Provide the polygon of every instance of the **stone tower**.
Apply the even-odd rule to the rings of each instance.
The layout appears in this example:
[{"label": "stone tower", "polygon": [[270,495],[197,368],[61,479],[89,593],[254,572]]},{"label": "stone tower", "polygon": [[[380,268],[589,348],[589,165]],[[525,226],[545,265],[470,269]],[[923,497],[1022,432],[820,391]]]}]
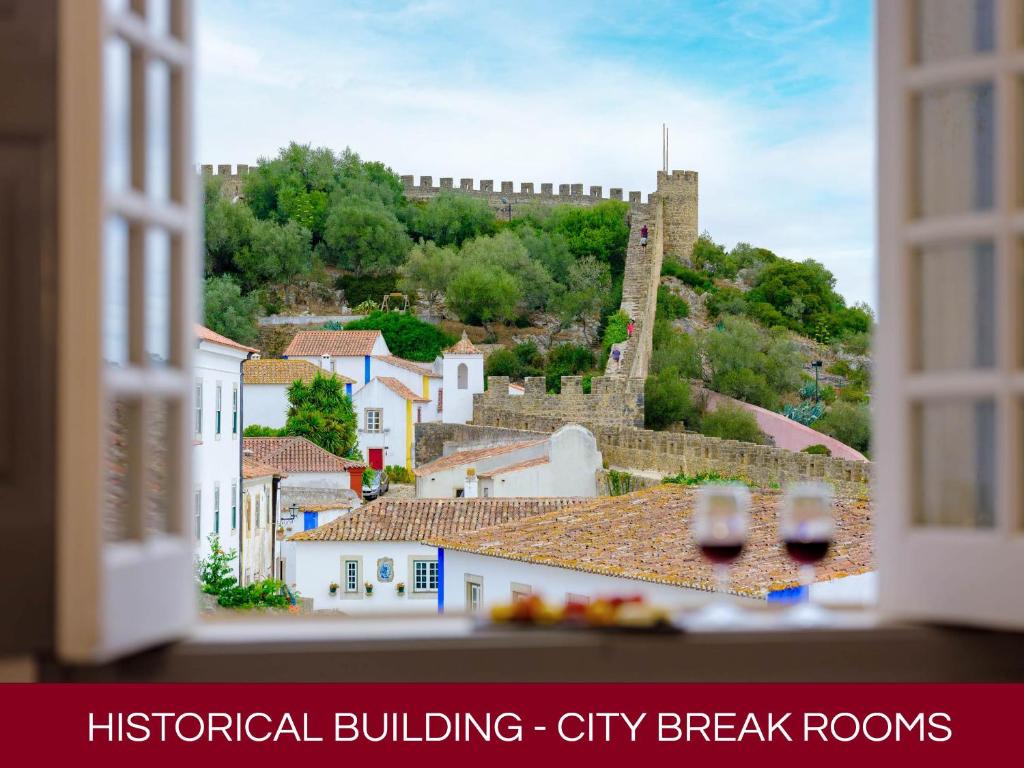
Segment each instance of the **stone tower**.
[{"label": "stone tower", "polygon": [[676,170],[671,172],[658,171],[655,199],[663,205],[663,247],[664,257],[669,260],[689,260],[692,254],[693,246],[699,234],[698,223],[698,175],[696,171],[686,171]]}]

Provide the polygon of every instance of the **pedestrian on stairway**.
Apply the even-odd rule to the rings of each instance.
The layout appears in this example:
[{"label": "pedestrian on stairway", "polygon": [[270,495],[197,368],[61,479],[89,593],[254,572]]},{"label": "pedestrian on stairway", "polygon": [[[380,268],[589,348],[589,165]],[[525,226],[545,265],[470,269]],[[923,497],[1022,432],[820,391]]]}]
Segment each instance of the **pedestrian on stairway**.
[{"label": "pedestrian on stairway", "polygon": [[629,318],[627,325],[627,338],[631,338],[633,334],[635,328],[635,324],[633,318]]},{"label": "pedestrian on stairway", "polygon": [[646,224],[644,224],[641,229],[640,236],[640,243],[643,248],[646,248],[647,243],[648,239],[648,228]]}]

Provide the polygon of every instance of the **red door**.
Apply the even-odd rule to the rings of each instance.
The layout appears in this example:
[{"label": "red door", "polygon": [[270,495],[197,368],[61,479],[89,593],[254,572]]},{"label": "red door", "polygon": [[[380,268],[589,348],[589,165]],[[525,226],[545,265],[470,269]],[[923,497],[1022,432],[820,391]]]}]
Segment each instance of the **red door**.
[{"label": "red door", "polygon": [[380,470],[384,468],[383,448],[368,448],[369,463],[371,468],[375,470]]}]

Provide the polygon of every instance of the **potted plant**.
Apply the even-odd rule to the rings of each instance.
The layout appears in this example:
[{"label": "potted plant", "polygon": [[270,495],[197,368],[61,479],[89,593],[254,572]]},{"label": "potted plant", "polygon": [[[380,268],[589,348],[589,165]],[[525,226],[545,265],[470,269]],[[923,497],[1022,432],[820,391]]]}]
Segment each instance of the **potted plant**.
[{"label": "potted plant", "polygon": [[396,591],[397,595],[402,596],[405,594],[405,586],[404,582],[398,582],[396,585]]},{"label": "potted plant", "polygon": [[374,587],[373,588],[373,584],[368,581],[364,583],[365,592],[367,596],[372,596]]},{"label": "potted plant", "polygon": [[331,582],[329,585],[329,591],[332,596],[337,594],[339,588],[339,584],[335,582]]}]

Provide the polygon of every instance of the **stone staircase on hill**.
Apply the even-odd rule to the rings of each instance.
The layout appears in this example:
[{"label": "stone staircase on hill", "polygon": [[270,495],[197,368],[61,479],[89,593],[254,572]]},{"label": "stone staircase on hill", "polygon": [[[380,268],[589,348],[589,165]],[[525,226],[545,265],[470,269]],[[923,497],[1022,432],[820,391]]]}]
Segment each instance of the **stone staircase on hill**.
[{"label": "stone staircase on hill", "polygon": [[[647,375],[652,339],[654,310],[656,306],[656,293],[661,265],[660,241],[657,236],[652,208],[656,203],[633,205],[630,216],[630,231],[623,277],[623,289],[620,310],[634,320],[635,327],[632,336],[624,342],[614,345],[620,352],[620,360],[617,364],[609,353],[604,375],[619,378],[634,378],[645,379]],[[648,244],[644,248],[640,243],[640,232],[645,223],[648,227]]]}]

